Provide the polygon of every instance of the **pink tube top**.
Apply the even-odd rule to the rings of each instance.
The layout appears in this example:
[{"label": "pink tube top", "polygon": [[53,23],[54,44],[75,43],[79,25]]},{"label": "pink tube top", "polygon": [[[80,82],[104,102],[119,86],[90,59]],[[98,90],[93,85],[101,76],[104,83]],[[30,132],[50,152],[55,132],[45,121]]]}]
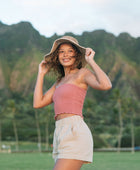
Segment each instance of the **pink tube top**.
[{"label": "pink tube top", "polygon": [[87,91],[85,89],[81,88],[74,84],[66,83],[68,84],[63,84],[56,88],[56,89],[53,96],[54,107],[55,115],[55,119],[58,114],[65,113],[70,113],[78,115],[82,117],[83,117],[82,114],[83,105],[86,94]]}]

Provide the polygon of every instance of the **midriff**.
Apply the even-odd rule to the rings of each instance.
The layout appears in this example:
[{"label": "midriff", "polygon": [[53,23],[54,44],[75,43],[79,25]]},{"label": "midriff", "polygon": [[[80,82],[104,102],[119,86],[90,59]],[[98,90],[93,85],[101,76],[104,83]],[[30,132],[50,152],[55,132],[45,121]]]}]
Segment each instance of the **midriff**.
[{"label": "midriff", "polygon": [[74,116],[76,114],[68,113],[62,113],[58,115],[57,114],[56,121],[64,118]]}]

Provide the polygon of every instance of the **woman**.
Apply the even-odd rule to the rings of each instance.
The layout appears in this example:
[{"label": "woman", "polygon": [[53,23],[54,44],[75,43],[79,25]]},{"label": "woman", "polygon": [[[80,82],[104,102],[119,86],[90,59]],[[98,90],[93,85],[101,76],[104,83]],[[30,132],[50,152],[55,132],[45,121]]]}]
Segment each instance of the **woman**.
[{"label": "woman", "polygon": [[[46,55],[44,60],[39,64],[39,68],[37,80],[35,89],[34,94],[34,108],[40,108],[48,105],[54,102],[55,118],[56,122],[56,126],[54,134],[53,149],[53,158],[55,159],[55,163],[54,170],[80,170],[80,169],[84,163],[91,163],[93,158],[93,142],[91,133],[89,129],[85,123],[83,119],[82,113],[82,109],[88,86],[90,86],[95,89],[102,90],[107,90],[111,88],[111,82],[107,76],[99,66],[95,63],[94,58],[95,52],[90,48],[85,48],[79,45],[78,41],[74,38],[69,36],[64,36],[64,37],[57,39],[54,43],[50,53]],[[54,71],[58,73],[58,79],[50,89],[43,95],[43,81],[45,74],[49,72],[51,68],[55,70]],[[90,65],[92,71],[84,67],[86,63]]]}]

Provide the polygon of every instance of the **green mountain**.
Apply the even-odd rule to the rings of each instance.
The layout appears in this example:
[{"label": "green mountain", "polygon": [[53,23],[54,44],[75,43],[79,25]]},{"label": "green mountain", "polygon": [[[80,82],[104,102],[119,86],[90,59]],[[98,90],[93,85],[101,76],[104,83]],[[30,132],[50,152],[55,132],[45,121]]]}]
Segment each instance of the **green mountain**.
[{"label": "green mountain", "polygon": [[[39,62],[42,60],[44,55],[49,52],[50,49],[54,40],[60,36],[55,34],[51,37],[48,38],[40,35],[38,31],[34,29],[32,25],[28,22],[21,22],[17,24],[11,25],[6,25],[0,22],[0,89],[7,88],[11,89],[12,91],[16,91],[24,93],[25,95],[32,91],[34,86],[38,67]],[[64,35],[71,35],[78,39],[79,43],[83,46],[93,48],[96,52],[95,59],[97,62],[109,76],[113,84],[113,88],[117,87],[121,89],[125,93],[132,93],[138,98],[140,97],[139,84],[140,75],[138,74],[140,70],[139,68],[140,58],[140,38],[134,38],[127,33],[121,33],[117,38],[114,35],[103,30],[97,30],[92,32],[85,32],[81,35],[75,35],[72,33],[67,33]]]},{"label": "green mountain", "polygon": [[[113,147],[117,145],[118,138],[123,128],[122,141],[122,146],[126,147],[131,145],[132,131],[135,135],[135,146],[140,146],[140,137],[139,132],[140,128],[139,124],[140,118],[139,114],[140,84],[140,74],[139,76],[140,68],[139,66],[140,62],[140,37],[136,38],[133,37],[127,33],[122,33],[117,37],[112,34],[107,32],[104,30],[97,30],[90,32],[85,32],[81,35],[76,35],[72,33],[65,33],[65,35],[70,35],[78,39],[80,45],[93,48],[96,51],[95,60],[108,75],[112,82],[113,86],[111,90],[107,91],[100,91],[89,88],[85,102],[83,112],[85,119],[93,134],[95,143],[95,147],[105,147],[109,146]],[[36,129],[36,119],[35,115],[38,113],[43,113],[38,115],[42,137],[45,142],[45,134],[44,130],[47,124],[49,131],[49,143],[52,144],[52,139],[54,126],[53,117],[53,107],[49,106],[36,111],[32,107],[32,96],[35,84],[39,64],[43,58],[44,55],[49,52],[55,39],[61,37],[55,34],[51,37],[42,36],[29,22],[22,22],[12,25],[6,25],[0,22],[0,128],[2,136],[0,139],[7,140],[15,140],[18,132],[19,140],[28,140],[35,141],[37,140]],[[55,80],[54,76],[50,75],[46,75],[44,86],[44,91],[48,89]],[[14,129],[12,132],[12,121],[16,124],[18,130]]]}]

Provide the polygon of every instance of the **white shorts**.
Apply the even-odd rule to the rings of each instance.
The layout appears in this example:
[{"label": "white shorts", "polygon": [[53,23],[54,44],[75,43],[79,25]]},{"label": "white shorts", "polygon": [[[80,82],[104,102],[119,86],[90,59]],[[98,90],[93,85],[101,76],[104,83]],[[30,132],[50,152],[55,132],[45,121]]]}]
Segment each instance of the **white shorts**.
[{"label": "white shorts", "polygon": [[61,119],[57,121],[56,122],[56,127],[54,132],[53,147],[53,157],[56,162],[57,160],[58,159],[72,159],[81,160],[85,162],[83,163],[91,163],[93,160],[93,140],[92,135],[88,127],[84,121],[82,117],[75,115],[73,116]]}]

